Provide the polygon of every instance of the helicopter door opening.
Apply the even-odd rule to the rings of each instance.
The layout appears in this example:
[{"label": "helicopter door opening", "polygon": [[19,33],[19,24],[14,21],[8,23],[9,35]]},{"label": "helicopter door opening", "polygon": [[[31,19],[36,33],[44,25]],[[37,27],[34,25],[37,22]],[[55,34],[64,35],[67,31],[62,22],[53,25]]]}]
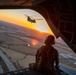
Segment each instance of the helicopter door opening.
[{"label": "helicopter door opening", "polygon": [[[27,68],[29,63],[35,61],[35,57],[37,49],[42,45],[44,45],[44,41],[49,34],[50,36],[50,34],[55,36],[53,32],[49,26],[47,22],[43,16],[41,14],[34,10],[30,9],[9,9],[5,10],[7,9],[3,9],[1,10],[0,11],[0,48],[7,56],[8,54],[8,56],[11,61],[11,63],[14,63],[16,68],[16,69]],[[58,50],[59,54],[60,64],[66,65],[66,66],[71,68],[72,69],[76,69],[76,56],[75,54],[69,47],[62,39],[60,36],[59,38],[55,38],[55,43],[54,47]]]}]

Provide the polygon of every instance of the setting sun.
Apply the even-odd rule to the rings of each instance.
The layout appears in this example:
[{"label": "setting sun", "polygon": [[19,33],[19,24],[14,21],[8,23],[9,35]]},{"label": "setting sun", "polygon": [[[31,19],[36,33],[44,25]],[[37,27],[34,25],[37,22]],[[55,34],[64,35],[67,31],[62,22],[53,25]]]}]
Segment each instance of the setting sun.
[{"label": "setting sun", "polygon": [[38,25],[37,24],[36,29],[42,32],[48,32],[47,28],[43,25]]}]

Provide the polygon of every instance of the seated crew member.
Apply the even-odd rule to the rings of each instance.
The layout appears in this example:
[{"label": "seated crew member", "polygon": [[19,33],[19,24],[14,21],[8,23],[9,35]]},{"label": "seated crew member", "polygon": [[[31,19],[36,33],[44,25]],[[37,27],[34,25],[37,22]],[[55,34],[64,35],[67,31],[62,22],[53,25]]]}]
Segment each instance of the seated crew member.
[{"label": "seated crew member", "polygon": [[[50,75],[55,75],[54,71],[55,67],[58,68],[59,64],[59,60],[58,51],[51,45],[55,44],[55,39],[53,35],[49,35],[46,39],[45,41],[45,45],[40,47],[37,51],[36,55],[36,59],[35,63],[31,63],[30,62],[29,67],[36,70],[40,72],[51,72],[52,74]],[[55,65],[54,66],[54,64],[55,64]]]}]

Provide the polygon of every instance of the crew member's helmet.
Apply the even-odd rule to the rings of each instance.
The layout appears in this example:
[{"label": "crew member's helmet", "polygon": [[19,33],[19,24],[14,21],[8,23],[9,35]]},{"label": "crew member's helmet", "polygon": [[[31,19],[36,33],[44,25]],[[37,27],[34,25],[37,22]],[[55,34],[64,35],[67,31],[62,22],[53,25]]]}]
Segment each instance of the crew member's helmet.
[{"label": "crew member's helmet", "polygon": [[51,44],[55,44],[55,37],[52,35],[50,35],[46,38],[45,43],[45,44],[50,45]]}]

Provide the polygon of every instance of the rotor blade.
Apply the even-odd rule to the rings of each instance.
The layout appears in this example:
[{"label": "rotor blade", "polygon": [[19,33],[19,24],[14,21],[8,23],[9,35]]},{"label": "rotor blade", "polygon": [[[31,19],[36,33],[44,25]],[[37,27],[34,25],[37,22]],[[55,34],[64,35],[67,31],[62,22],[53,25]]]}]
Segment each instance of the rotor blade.
[{"label": "rotor blade", "polygon": [[42,19],[34,19],[37,20],[44,20]]},{"label": "rotor blade", "polygon": [[24,14],[26,17],[30,17],[28,15]]}]

